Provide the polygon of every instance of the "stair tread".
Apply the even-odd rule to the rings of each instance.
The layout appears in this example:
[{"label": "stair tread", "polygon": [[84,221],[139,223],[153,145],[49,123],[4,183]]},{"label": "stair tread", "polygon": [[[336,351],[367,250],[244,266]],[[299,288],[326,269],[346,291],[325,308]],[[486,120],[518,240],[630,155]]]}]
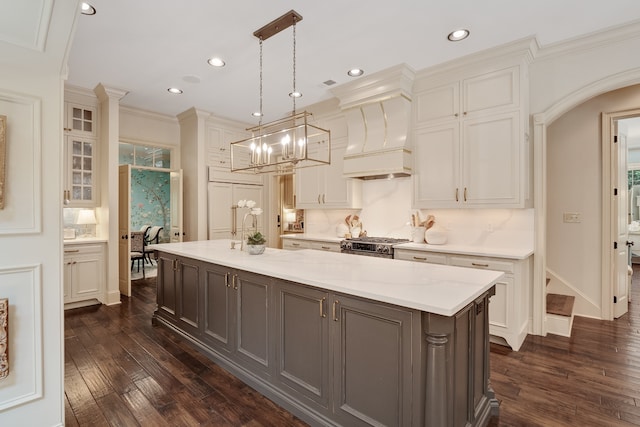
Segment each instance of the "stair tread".
[{"label": "stair tread", "polygon": [[546,305],[548,314],[552,314],[570,317],[572,314],[575,297],[566,295],[554,294],[550,293],[546,295]]}]

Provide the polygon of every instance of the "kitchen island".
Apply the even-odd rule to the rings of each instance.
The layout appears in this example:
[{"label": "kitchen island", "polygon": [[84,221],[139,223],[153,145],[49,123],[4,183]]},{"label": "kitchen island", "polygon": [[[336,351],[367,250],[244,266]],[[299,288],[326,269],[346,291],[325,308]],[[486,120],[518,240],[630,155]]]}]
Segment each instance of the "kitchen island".
[{"label": "kitchen island", "polygon": [[255,256],[231,247],[229,240],[217,240],[154,245],[159,263],[157,285],[157,307],[152,320],[177,332],[201,348],[207,355],[251,386],[312,425],[484,426],[499,409],[489,383],[488,303],[496,282],[504,275],[499,272],[306,250],[286,251],[268,248],[264,254]]}]

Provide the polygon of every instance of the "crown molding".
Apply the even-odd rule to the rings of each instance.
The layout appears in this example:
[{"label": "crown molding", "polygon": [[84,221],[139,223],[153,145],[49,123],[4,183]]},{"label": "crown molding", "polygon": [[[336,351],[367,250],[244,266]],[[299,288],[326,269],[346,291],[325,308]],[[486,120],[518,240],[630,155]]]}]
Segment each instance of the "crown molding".
[{"label": "crown molding", "polygon": [[459,58],[421,70],[416,75],[416,80],[427,78],[438,75],[465,72],[471,67],[481,66],[485,64],[495,67],[496,63],[519,63],[523,61],[526,65],[534,61],[537,57],[539,49],[539,44],[535,37],[530,36],[509,43]]},{"label": "crown molding", "polygon": [[574,55],[579,52],[591,50],[604,46],[636,38],[640,38],[640,20],[628,24],[619,26],[612,27],[568,40],[541,47],[535,62],[549,60],[569,54]]}]

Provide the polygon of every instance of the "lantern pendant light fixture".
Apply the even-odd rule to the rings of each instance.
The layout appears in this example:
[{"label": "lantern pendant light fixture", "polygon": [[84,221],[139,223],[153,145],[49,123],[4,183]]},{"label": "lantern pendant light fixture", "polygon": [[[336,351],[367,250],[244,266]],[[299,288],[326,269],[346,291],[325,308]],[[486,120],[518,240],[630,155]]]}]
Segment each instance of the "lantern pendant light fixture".
[{"label": "lantern pendant light fixture", "polygon": [[[252,115],[259,117],[259,124],[246,130],[252,133],[250,138],[231,143],[231,172],[291,174],[295,169],[326,164],[330,164],[331,148],[330,131],[309,123],[312,114],[306,111],[296,113],[296,99],[303,95],[296,89],[296,25],[303,17],[292,10],[252,33],[259,41],[260,92],[259,97],[259,111]],[[278,120],[263,124],[263,41],[289,27],[292,27],[293,37],[293,87],[290,96],[293,102],[291,115]]]}]

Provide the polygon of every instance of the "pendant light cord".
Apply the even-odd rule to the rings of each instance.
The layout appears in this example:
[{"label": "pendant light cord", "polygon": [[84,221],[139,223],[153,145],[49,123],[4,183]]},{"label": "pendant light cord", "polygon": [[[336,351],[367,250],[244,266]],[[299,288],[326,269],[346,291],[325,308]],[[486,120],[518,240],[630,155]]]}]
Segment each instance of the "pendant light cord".
[{"label": "pendant light cord", "polygon": [[259,116],[259,125],[261,128],[263,116],[263,40],[260,36],[259,43]]},{"label": "pendant light cord", "polygon": [[296,100],[297,96],[296,87],[296,19],[294,16],[293,23],[293,66],[293,97],[292,95],[293,103],[293,107],[292,116],[295,116],[296,112]]}]

